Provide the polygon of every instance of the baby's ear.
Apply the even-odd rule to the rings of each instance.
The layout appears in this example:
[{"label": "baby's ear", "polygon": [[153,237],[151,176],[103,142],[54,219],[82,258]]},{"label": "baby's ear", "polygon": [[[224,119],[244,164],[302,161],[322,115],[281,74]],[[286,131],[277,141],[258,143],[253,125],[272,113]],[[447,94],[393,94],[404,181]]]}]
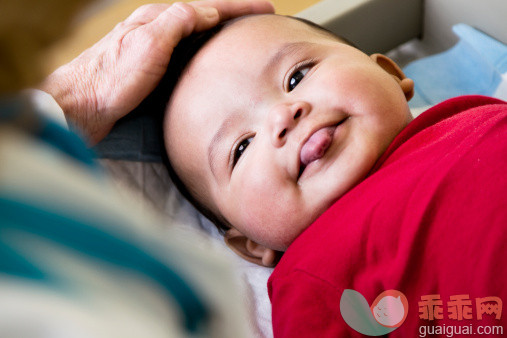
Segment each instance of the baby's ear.
[{"label": "baby's ear", "polygon": [[236,229],[230,229],[225,234],[224,238],[227,245],[237,254],[244,259],[255,264],[267,267],[272,267],[276,265],[277,261],[277,251],[265,247],[252,241]]},{"label": "baby's ear", "polygon": [[392,60],[386,56],[381,54],[374,54],[369,57],[396,80],[404,93],[407,100],[408,101],[413,97],[414,93],[414,80],[407,78],[403,72],[397,64]]}]

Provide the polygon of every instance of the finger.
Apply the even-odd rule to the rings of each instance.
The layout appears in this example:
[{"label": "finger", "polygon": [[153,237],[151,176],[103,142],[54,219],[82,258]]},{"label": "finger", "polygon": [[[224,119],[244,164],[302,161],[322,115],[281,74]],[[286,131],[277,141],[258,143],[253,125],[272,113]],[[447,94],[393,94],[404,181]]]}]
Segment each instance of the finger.
[{"label": "finger", "polygon": [[[261,0],[239,1],[213,0],[206,0],[202,1],[194,1],[187,4],[197,7],[213,7],[217,9],[221,20],[225,20],[231,18],[248,14],[274,13],[274,6],[268,1]],[[173,4],[167,3],[159,3],[157,4],[149,4],[141,6],[125,19],[123,23],[125,25],[133,25],[138,26],[149,23],[154,20],[164,11]]]},{"label": "finger", "polygon": [[274,9],[270,2],[266,1],[235,1],[213,0],[207,0],[187,3],[177,2],[170,6],[151,23],[140,28],[146,36],[150,36],[152,41],[154,40],[158,41],[157,45],[163,50],[170,53],[183,37],[190,35],[194,31],[204,30],[214,26],[221,20],[248,14],[272,13]]},{"label": "finger", "polygon": [[160,14],[155,20],[132,31],[129,39],[131,43],[141,42],[148,46],[155,54],[151,55],[158,60],[160,66],[166,66],[174,49],[180,41],[183,38],[195,31],[201,31],[213,27],[222,19],[226,19],[241,15],[256,13],[270,13],[274,9],[268,1],[246,1],[238,2],[234,1],[210,0],[197,2],[185,3],[178,2],[173,4]]},{"label": "finger", "polygon": [[136,38],[148,39],[156,44],[160,52],[168,53],[169,55],[182,38],[190,35],[193,31],[206,29],[212,27],[218,23],[220,18],[219,14],[216,8],[212,7],[195,7],[187,3],[175,3],[162,13],[152,22],[137,29],[137,34],[142,34]]},{"label": "finger", "polygon": [[203,1],[199,1],[191,3],[194,7],[213,7],[217,9],[219,13],[220,20],[225,20],[236,17],[249,14],[253,14],[274,13],[274,8],[272,3],[268,1],[253,0],[247,1],[235,1],[213,0],[207,0]]}]

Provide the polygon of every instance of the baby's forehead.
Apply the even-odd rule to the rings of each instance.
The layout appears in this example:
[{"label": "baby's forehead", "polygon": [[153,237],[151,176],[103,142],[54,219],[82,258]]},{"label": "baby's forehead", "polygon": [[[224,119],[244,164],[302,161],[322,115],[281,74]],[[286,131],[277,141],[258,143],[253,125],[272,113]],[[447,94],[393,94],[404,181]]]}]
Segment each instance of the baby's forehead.
[{"label": "baby's forehead", "polygon": [[[252,15],[238,18],[230,21],[197,52],[180,78],[178,88],[173,94],[173,101],[181,91],[191,91],[194,96],[197,92],[201,101],[209,100],[215,106],[220,106],[222,100],[217,100],[217,94],[224,94],[218,90],[224,86],[225,81],[238,84],[236,91],[245,91],[254,80],[258,78],[266,77],[265,70],[270,68],[265,66],[269,64],[281,65],[282,55],[297,55],[305,53],[305,47],[342,43],[344,42],[331,33],[309,23],[295,18],[271,14],[266,15]],[[194,101],[187,98],[181,105],[188,107],[192,106]],[[255,88],[247,93],[257,92],[260,88]]]},{"label": "baby's forehead", "polygon": [[237,18],[226,23],[224,27],[202,47],[190,64],[200,64],[200,71],[215,66],[217,62],[229,64],[233,60],[239,58],[248,65],[254,58],[261,59],[267,57],[274,50],[278,49],[287,44],[297,42],[310,42],[318,44],[323,43],[344,43],[344,41],[332,33],[321,27],[305,20],[296,18],[272,14],[265,14],[261,15],[253,15]]},{"label": "baby's forehead", "polygon": [[[239,94],[251,95],[253,93],[261,94],[262,87],[250,88],[257,78],[265,78],[267,66],[272,63],[276,66],[282,64],[282,55],[298,55],[305,52],[303,46],[327,44],[335,44],[342,41],[332,34],[312,25],[294,18],[270,14],[272,15],[254,15],[242,17],[230,21],[209,40],[202,47],[194,56],[179,79],[178,84],[172,94],[171,103],[177,103],[180,112],[192,109],[196,104],[195,97],[199,97],[199,102],[207,102],[210,107],[221,108],[230,100],[231,89],[235,94],[233,98],[250,102],[251,96],[245,97]],[[236,84],[225,89],[227,84]],[[227,100],[223,99],[224,93]]]},{"label": "baby's forehead", "polygon": [[340,38],[330,31],[323,27],[308,20],[292,16],[287,16],[275,14],[255,14],[237,18],[229,21],[225,26],[224,32],[230,29],[235,29],[258,30],[267,29],[272,33],[279,31],[302,31],[309,34],[314,34],[320,37],[324,36],[335,40]]}]

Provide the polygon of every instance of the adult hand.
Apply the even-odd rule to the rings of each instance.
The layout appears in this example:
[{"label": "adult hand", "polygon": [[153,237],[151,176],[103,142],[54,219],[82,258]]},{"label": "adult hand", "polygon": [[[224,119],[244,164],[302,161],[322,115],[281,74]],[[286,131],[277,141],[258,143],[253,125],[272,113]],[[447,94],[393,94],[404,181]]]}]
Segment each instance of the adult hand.
[{"label": "adult hand", "polygon": [[173,50],[181,39],[196,31],[209,29],[221,21],[242,15],[258,13],[272,13],[274,9],[270,2],[258,0],[238,1],[214,0],[206,0],[187,3],[161,4],[154,4],[142,6],[135,11],[124,21],[120,23],[100,41],[69,63],[59,68],[43,82],[41,89],[51,94],[62,108],[68,121],[86,134],[92,144],[97,143],[108,134],[115,122],[135,108],[156,86],[165,72]]}]

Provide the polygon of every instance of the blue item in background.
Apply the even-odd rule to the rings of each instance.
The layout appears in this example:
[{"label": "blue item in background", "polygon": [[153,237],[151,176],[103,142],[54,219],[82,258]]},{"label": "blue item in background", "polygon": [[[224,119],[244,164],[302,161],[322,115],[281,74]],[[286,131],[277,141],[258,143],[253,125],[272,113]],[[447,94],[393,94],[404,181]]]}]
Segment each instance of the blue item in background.
[{"label": "blue item in background", "polygon": [[407,77],[414,79],[415,83],[415,96],[410,102],[410,108],[417,108],[436,104],[449,98],[462,95],[475,94],[494,96],[502,81],[507,81],[501,75],[507,73],[507,46],[487,35],[465,24],[458,24],[453,27],[453,31],[461,39],[456,45],[447,51],[412,62],[403,69]]}]

